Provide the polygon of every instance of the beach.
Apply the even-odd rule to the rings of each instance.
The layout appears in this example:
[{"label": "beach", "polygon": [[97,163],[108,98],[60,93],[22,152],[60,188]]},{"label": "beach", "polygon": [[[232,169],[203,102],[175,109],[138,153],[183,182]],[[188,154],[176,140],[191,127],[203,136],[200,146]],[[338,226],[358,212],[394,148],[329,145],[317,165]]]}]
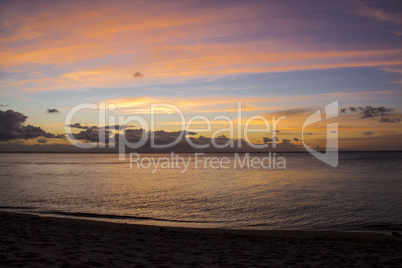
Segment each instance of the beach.
[{"label": "beach", "polygon": [[205,1],[161,0],[139,1],[122,0],[106,1],[19,0],[0,2],[0,268],[19,267],[235,267],[347,267],[402,267],[402,1],[341,0],[337,1]]},{"label": "beach", "polygon": [[273,231],[206,229],[137,225],[68,218],[50,217],[19,213],[0,212],[0,242],[0,266],[7,267],[179,267],[338,267],[394,267],[402,265],[402,241],[401,237],[375,233],[318,231]]}]

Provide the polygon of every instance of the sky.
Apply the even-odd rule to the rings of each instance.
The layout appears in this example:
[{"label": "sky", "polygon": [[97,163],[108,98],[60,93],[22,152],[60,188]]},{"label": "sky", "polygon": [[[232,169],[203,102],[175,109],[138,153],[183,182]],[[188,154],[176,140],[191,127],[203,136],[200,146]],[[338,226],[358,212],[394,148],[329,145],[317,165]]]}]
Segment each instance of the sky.
[{"label": "sky", "polygon": [[[150,104],[170,104],[182,110],[186,124],[195,116],[186,129],[182,127],[179,115],[173,110],[165,107],[156,110],[154,127],[144,128],[146,132],[164,130],[157,133],[161,139],[174,136],[184,130],[196,141],[218,137],[231,140],[242,139],[254,144],[262,144],[276,137],[283,148],[300,149],[303,141],[313,148],[326,148],[327,124],[338,122],[339,146],[341,150],[402,150],[402,3],[397,1],[120,1],[0,1],[0,150],[13,150],[17,148],[65,148],[72,145],[66,136],[66,117],[74,106],[84,103],[114,105],[114,110],[84,109],[75,113],[70,124],[77,124],[71,128],[79,143],[97,143],[96,135],[103,126],[119,124],[118,117],[140,116],[150,125]],[[338,101],[339,116],[307,126],[302,137],[302,126],[306,119],[318,109],[325,116],[325,105]],[[249,118],[256,116],[250,123],[251,128],[263,131],[251,133],[247,139],[242,133],[226,131],[214,132],[231,124],[221,116],[229,117],[234,123],[234,128],[244,128]],[[273,132],[273,117],[286,116]],[[127,129],[138,130],[141,125],[137,122],[131,122]],[[99,122],[99,112],[105,112],[106,122]],[[206,131],[205,117],[211,121],[211,129]],[[118,132],[107,132],[110,139]],[[239,101],[242,108],[241,118],[238,112]]]}]

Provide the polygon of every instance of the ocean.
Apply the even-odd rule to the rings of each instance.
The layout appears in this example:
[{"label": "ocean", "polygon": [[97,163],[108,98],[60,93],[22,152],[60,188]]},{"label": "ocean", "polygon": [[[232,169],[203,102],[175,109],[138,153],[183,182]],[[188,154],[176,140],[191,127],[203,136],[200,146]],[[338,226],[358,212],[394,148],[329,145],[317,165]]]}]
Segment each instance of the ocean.
[{"label": "ocean", "polygon": [[107,221],[168,226],[239,229],[254,229],[372,231],[402,230],[402,152],[340,152],[339,157],[339,166],[334,168],[316,159],[307,153],[250,154],[207,154],[201,155],[187,154],[143,154],[127,155],[125,160],[119,160],[118,154],[50,153],[0,153],[0,210],[25,212],[56,216],[86,218]]}]

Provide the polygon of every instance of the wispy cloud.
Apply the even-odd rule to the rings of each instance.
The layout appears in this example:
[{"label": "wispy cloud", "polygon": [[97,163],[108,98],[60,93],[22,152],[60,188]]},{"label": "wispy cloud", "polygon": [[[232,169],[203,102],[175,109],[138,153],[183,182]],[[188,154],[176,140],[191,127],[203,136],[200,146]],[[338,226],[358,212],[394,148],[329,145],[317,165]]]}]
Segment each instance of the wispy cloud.
[{"label": "wispy cloud", "polygon": [[378,122],[383,123],[397,123],[401,122],[402,119],[400,118],[394,119],[386,117],[382,117],[380,121]]},{"label": "wispy cloud", "polygon": [[358,112],[362,115],[362,119],[375,117],[378,116],[382,116],[387,115],[391,112],[394,111],[394,108],[381,106],[377,107],[370,106],[367,106],[363,107],[349,107],[349,109],[345,108],[341,108],[340,112],[345,114],[349,111],[353,113]]},{"label": "wispy cloud", "polygon": [[[356,13],[379,21],[388,22],[396,24],[402,24],[402,11],[397,9],[394,9],[389,11],[385,11],[385,10],[378,7],[374,6],[375,2],[370,3],[357,2],[358,6]],[[367,5],[371,3],[371,6]]]},{"label": "wispy cloud", "polygon": [[[402,65],[401,57],[402,51],[395,46],[374,49],[368,45],[354,49],[340,47],[346,41],[325,43],[317,42],[314,31],[327,36],[324,26],[339,25],[336,21],[325,21],[321,26],[295,9],[308,10],[308,6],[298,5],[294,8],[278,3],[252,3],[234,2],[221,9],[219,3],[204,5],[196,3],[173,3],[160,1],[139,5],[122,1],[118,5],[110,6],[101,3],[97,6],[90,5],[88,9],[66,2],[60,2],[52,6],[52,10],[42,3],[30,4],[29,13],[12,3],[4,5],[2,28],[10,30],[5,31],[1,40],[0,69],[18,73],[22,71],[29,71],[29,79],[8,78],[3,81],[12,91],[35,92],[41,91],[98,88],[112,88],[154,84],[175,83],[200,77],[213,78],[232,74],[279,72],[340,68]],[[378,18],[394,20],[394,16],[384,12],[361,7],[362,12]],[[33,65],[36,70],[41,69],[53,75],[36,75],[30,70]],[[133,73],[133,63],[137,66],[141,66],[141,72],[137,71]],[[282,20],[285,13],[289,19]],[[337,40],[333,38],[322,38],[330,40]],[[57,70],[56,74],[48,70]]]}]

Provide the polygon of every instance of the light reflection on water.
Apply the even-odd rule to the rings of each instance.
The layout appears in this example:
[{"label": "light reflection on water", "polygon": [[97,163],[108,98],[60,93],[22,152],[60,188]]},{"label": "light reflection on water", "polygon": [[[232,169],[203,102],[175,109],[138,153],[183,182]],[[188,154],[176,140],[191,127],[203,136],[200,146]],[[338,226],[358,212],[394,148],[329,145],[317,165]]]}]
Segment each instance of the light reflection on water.
[{"label": "light reflection on water", "polygon": [[[377,153],[368,153],[340,153],[340,166],[334,169],[304,153],[286,153],[277,155],[285,158],[287,169],[248,169],[244,168],[212,169],[195,168],[194,154],[179,155],[187,160],[191,157],[190,166],[186,172],[182,174],[183,169],[158,169],[155,173],[151,173],[152,169],[138,169],[135,164],[131,170],[128,159],[120,162],[116,154],[0,154],[0,207],[21,207],[21,211],[41,212],[90,217],[102,217],[106,219],[128,222],[163,225],[231,228],[276,229],[402,229],[402,153],[397,152]],[[231,161],[235,161],[234,154],[212,155],[219,158],[227,157]],[[141,157],[169,157],[169,154],[145,154]],[[260,159],[268,155],[251,155]]]}]

